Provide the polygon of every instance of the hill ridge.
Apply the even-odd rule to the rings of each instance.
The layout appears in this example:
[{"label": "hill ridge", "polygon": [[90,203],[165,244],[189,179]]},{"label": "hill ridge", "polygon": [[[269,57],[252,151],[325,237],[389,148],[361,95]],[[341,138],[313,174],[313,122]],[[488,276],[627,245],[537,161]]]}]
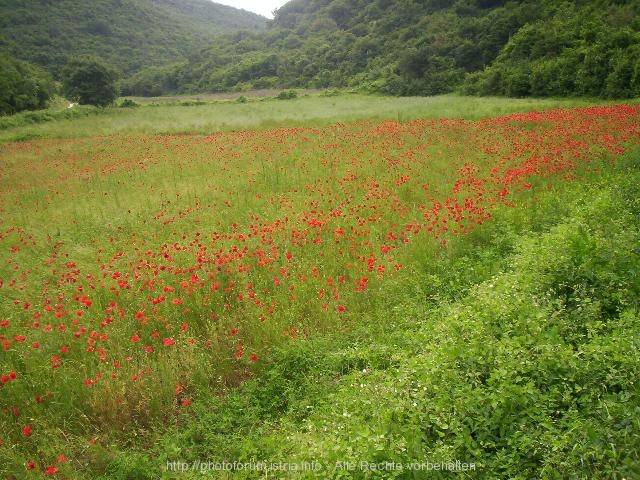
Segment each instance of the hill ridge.
[{"label": "hill ridge", "polygon": [[5,0],[0,5],[0,51],[18,59],[42,66],[55,75],[68,60],[70,56],[88,54],[100,56],[123,72],[127,76],[143,68],[184,60],[190,54],[210,45],[218,34],[245,29],[256,31],[266,28],[267,19],[256,14],[206,0],[93,0],[89,2],[74,0]]}]

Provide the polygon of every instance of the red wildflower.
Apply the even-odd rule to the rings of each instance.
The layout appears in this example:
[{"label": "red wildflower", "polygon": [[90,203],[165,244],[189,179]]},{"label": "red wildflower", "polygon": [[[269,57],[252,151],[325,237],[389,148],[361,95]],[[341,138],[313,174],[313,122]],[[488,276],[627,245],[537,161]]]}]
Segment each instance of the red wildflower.
[{"label": "red wildflower", "polygon": [[244,355],[244,345],[240,344],[238,344],[236,348],[236,352],[235,355],[237,359],[241,359]]},{"label": "red wildflower", "polygon": [[166,297],[164,295],[153,299],[152,302],[155,305],[161,303],[165,301]]}]

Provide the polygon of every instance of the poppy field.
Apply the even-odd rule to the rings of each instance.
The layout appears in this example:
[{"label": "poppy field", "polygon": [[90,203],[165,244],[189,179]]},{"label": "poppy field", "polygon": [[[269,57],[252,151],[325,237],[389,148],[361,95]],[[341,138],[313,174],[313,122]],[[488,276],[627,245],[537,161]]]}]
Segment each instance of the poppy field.
[{"label": "poppy field", "polygon": [[154,430],[179,425],[192,415],[203,398],[231,391],[273,366],[274,350],[318,337],[329,338],[364,328],[375,312],[392,302],[389,293],[417,281],[416,270],[487,242],[496,216],[535,208],[530,199],[539,192],[548,195],[605,170],[640,144],[640,105],[615,105],[535,111],[478,120],[361,121],[313,127],[291,127],[206,134],[154,134],[130,133],[66,139],[43,139],[0,144],[0,472],[8,478],[77,478],[107,471],[113,443],[141,447]]}]

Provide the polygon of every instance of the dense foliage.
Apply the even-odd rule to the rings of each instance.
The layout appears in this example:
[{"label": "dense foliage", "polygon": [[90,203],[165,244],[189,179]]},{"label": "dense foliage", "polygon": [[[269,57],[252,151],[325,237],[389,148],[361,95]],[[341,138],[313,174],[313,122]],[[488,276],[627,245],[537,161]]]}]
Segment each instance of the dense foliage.
[{"label": "dense foliage", "polygon": [[517,96],[536,95],[582,95],[608,97],[630,97],[638,92],[637,66],[640,48],[639,1],[620,2],[612,0],[539,1],[469,0],[294,0],[281,7],[266,32],[243,32],[225,36],[184,63],[142,71],[123,85],[126,93],[144,95],[174,92],[219,91],[234,89],[280,87],[352,87],[399,95],[432,95],[463,88],[467,93]]},{"label": "dense foliage", "polygon": [[94,0],[90,2],[73,0],[4,0],[0,4],[0,52],[4,51],[15,57],[43,66],[56,76],[72,55],[96,54],[128,75],[142,68],[178,60],[190,53],[211,44],[217,34],[240,29],[262,30],[267,20],[255,14],[214,3],[208,0]]},{"label": "dense foliage", "polygon": [[118,88],[116,83],[118,78],[116,71],[98,58],[85,56],[74,58],[63,68],[61,74],[63,85],[63,90],[66,97],[81,104],[86,104],[98,106],[106,106],[112,103],[118,96]]},{"label": "dense foliage", "polygon": [[606,98],[630,98],[640,94],[640,22],[637,16],[639,2],[607,6],[601,3],[582,8],[569,4],[563,4],[556,9],[551,16],[526,25],[511,37],[493,64],[483,71],[467,77],[464,88],[467,93],[491,95],[526,96],[558,96],[579,95]]},{"label": "dense foliage", "polygon": [[0,55],[0,115],[11,114],[25,110],[35,110],[45,107],[54,90],[53,81],[47,73],[37,67],[26,62],[16,60],[4,55]]}]

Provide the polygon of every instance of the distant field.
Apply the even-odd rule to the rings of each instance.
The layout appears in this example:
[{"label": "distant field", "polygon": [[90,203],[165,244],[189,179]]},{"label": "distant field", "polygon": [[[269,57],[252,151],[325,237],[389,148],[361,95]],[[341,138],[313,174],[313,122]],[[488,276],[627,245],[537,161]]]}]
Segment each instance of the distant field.
[{"label": "distant field", "polygon": [[[0,129],[0,142],[20,139],[58,137],[68,138],[96,135],[108,135],[122,133],[189,133],[210,134],[214,132],[302,126],[320,126],[332,123],[365,120],[386,120],[405,121],[414,119],[459,118],[471,120],[539,109],[585,106],[594,104],[584,99],[555,100],[461,97],[449,95],[434,97],[389,97],[342,93],[336,96],[300,92],[298,98],[289,100],[277,100],[273,96],[263,97],[257,91],[253,97],[250,93],[238,93],[235,97],[245,96],[249,100],[246,104],[204,95],[200,96],[168,97],[157,99],[133,99],[144,106],[137,108],[111,108],[101,111],[81,106],[77,118],[62,119],[52,122],[38,123],[27,119],[42,116],[39,112],[21,114],[26,120],[16,127]],[[75,112],[68,112],[63,108],[62,113],[73,116]]]},{"label": "distant field", "polygon": [[[4,129],[0,151],[0,471],[7,479],[42,473],[68,478],[181,478],[169,462],[282,460],[322,462],[322,478],[347,478],[335,468],[339,461],[409,462],[469,460],[484,472],[475,478],[544,478],[556,471],[580,478],[632,478],[640,449],[637,420],[631,417],[638,404],[638,253],[637,161],[640,141],[640,108],[636,105],[589,105],[583,101],[505,100],[455,97],[413,98],[309,95],[294,99],[110,109],[79,118]],[[389,478],[359,469],[348,478]],[[193,470],[183,478],[201,478]],[[259,478],[245,471],[240,478]]]}]

